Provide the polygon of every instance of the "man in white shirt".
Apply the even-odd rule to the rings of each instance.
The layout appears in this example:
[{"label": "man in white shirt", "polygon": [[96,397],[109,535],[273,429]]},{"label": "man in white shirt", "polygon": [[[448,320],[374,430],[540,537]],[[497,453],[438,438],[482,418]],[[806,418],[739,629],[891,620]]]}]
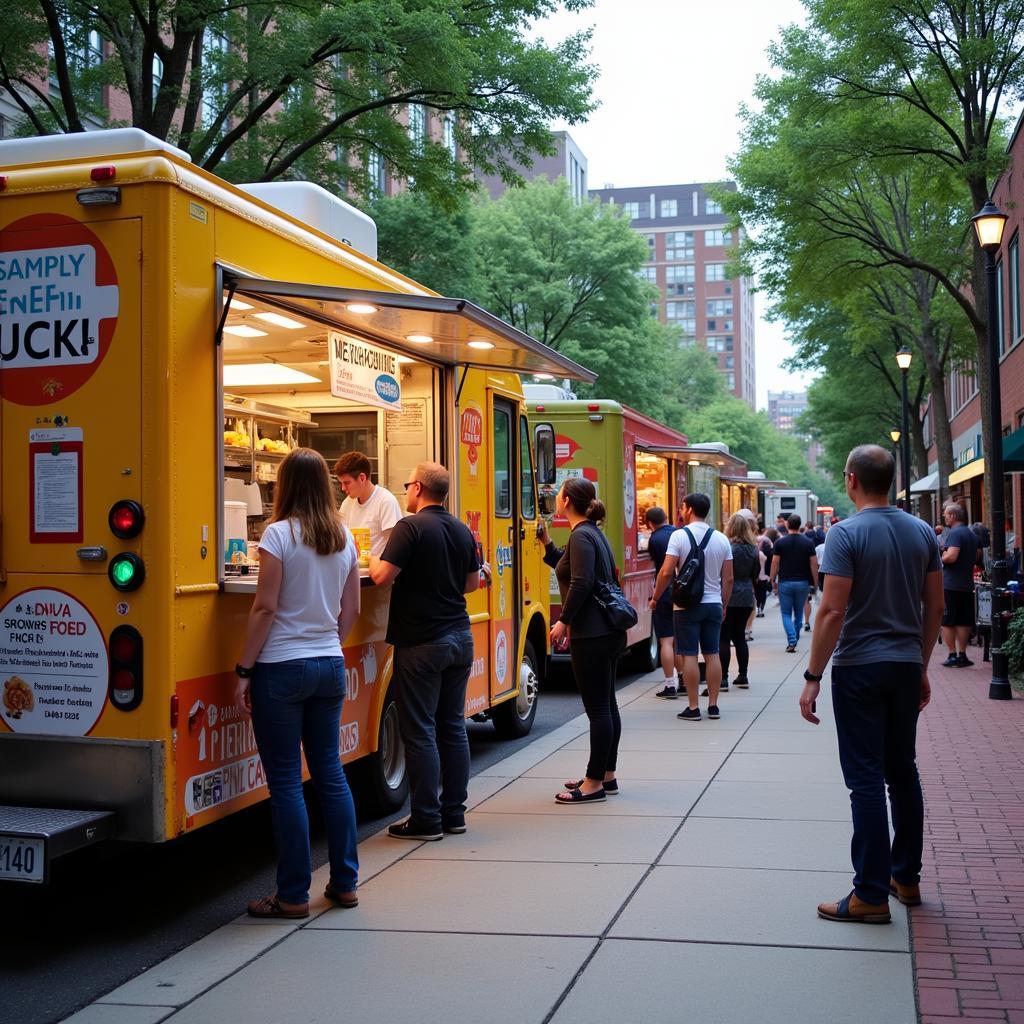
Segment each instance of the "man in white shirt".
[{"label": "man in white shirt", "polygon": [[333,470],[346,497],[342,503],[340,511],[342,521],[351,530],[365,528],[370,530],[370,554],[378,557],[383,553],[392,529],[403,516],[396,497],[384,488],[373,483],[370,478],[371,466],[364,453],[352,451],[343,455],[336,461]]},{"label": "man in white shirt", "polygon": [[676,531],[670,538],[665,558],[658,576],[651,604],[652,609],[661,595],[673,582],[677,567],[684,565],[691,549],[691,542],[702,548],[704,557],[704,590],[700,605],[685,610],[674,605],[673,616],[677,658],[686,688],[689,707],[676,717],[684,721],[701,721],[698,698],[699,682],[698,653],[704,654],[709,701],[708,719],[720,719],[717,702],[722,675],[719,647],[720,632],[733,584],[732,549],[728,540],[705,521],[712,507],[707,495],[695,491],[683,498],[682,515],[684,528]]}]

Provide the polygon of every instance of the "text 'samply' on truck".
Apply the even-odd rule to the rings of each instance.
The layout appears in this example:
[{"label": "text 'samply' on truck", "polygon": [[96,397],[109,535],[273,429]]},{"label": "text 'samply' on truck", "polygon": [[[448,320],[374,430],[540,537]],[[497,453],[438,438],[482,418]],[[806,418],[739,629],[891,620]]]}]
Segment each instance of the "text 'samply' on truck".
[{"label": "text 'samply' on truck", "polygon": [[[372,236],[372,226],[321,189],[294,183],[247,192],[193,166],[186,155],[133,129],[0,143],[0,800],[0,877],[44,882],[52,855],[106,836],[160,843],[266,797],[267,790],[250,723],[233,704],[233,673],[258,577],[249,553],[272,504],[279,460],[298,443],[319,449],[329,460],[354,447],[370,454],[378,482],[404,500],[402,484],[415,463],[434,458],[453,469],[452,511],[469,525],[494,574],[491,585],[467,597],[475,649],[465,713],[490,716],[507,733],[522,735],[532,726],[548,637],[548,573],[537,538],[539,479],[553,479],[553,437],[540,430],[541,452],[535,452],[518,375],[542,373],[592,380],[594,375],[469,303],[437,296],[331,234]],[[363,579],[361,616],[345,647],[348,684],[341,729],[342,758],[358,769],[363,790],[383,809],[400,807],[407,787],[390,678],[392,651],[384,641],[389,593]]]},{"label": "text 'samply' on truck", "polygon": [[[658,663],[658,646],[648,602],[653,591],[655,576],[653,563],[647,551],[648,530],[643,519],[648,507],[662,507],[672,524],[683,496],[694,489],[708,493],[716,507],[719,499],[719,470],[716,450],[698,451],[689,447],[685,436],[620,403],[607,400],[569,400],[544,397],[558,392],[553,386],[531,386],[526,387],[529,418],[539,432],[554,427],[555,439],[556,489],[567,477],[580,476],[592,481],[608,515],[603,527],[620,570],[623,591],[638,613],[638,622],[626,635],[638,667],[651,671]],[[549,533],[557,546],[565,545],[569,526],[564,518],[555,517]],[[553,571],[549,580],[552,620],[560,610],[560,594]],[[567,656],[567,646],[551,653],[556,659]]]}]

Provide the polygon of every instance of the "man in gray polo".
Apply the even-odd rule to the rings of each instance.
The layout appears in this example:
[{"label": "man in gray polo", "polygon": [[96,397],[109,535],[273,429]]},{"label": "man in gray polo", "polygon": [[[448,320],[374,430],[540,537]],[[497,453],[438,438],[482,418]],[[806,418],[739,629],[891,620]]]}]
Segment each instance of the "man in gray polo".
[{"label": "man in gray polo", "polygon": [[[820,724],[814,708],[827,662],[832,655],[832,693],[840,760],[852,807],[854,886],[850,895],[818,906],[818,916],[840,922],[889,923],[889,892],[906,905],[919,905],[923,839],[923,800],[916,764],[916,728],[918,716],[931,699],[927,670],[943,610],[941,559],[932,527],[887,504],[895,468],[892,456],[878,445],[862,445],[849,453],[844,474],[846,490],[858,513],[828,530],[821,569],[826,578],[800,704],[801,715],[811,723]],[[888,786],[895,835],[890,846],[885,787]]]}]

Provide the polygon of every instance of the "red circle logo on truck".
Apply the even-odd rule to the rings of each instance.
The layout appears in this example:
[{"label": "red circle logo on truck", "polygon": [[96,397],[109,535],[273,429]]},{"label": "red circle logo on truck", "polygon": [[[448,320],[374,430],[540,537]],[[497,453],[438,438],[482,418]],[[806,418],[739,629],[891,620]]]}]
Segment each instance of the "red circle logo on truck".
[{"label": "red circle logo on truck", "polygon": [[88,381],[107,354],[116,326],[119,307],[118,283],[113,261],[99,238],[82,223],[58,214],[36,214],[14,222],[0,232],[0,397],[21,405],[44,405],[70,396]]}]

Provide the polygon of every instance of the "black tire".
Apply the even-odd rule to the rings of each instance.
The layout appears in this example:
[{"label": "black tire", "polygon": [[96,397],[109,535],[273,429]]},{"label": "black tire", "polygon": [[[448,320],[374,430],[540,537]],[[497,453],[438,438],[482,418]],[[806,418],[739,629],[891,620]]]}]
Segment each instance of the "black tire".
[{"label": "black tire", "polygon": [[385,816],[401,809],[408,797],[409,787],[404,745],[399,732],[397,705],[390,688],[383,704],[378,733],[378,747],[377,751],[358,762],[356,787],[361,810],[371,816]]},{"label": "black tire", "polygon": [[633,662],[637,670],[646,673],[655,670],[660,663],[660,655],[659,642],[652,624],[651,634],[649,638],[637,644],[632,648]]},{"label": "black tire", "polygon": [[520,686],[518,696],[494,707],[491,712],[491,718],[498,735],[504,739],[514,739],[526,736],[531,730],[536,716],[540,682],[538,674],[539,663],[531,643],[526,640],[519,678]]}]

